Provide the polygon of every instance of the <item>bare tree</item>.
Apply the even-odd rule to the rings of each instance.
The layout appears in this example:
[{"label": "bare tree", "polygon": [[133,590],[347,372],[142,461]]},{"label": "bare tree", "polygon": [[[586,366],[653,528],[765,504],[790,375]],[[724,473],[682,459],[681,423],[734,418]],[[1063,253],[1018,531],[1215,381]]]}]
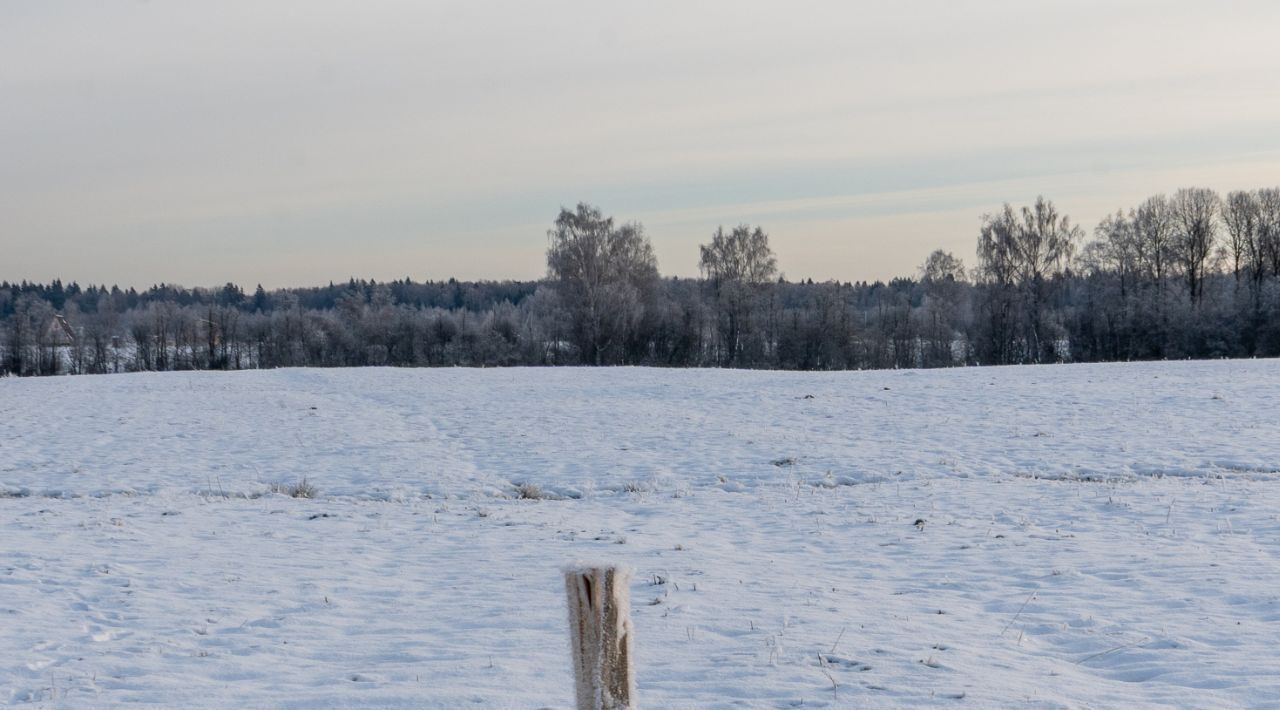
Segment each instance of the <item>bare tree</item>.
[{"label": "bare tree", "polygon": [[951,253],[938,248],[930,254],[920,269],[922,282],[938,284],[964,282],[965,272],[963,261]]},{"label": "bare tree", "polygon": [[1172,204],[1176,227],[1175,254],[1187,281],[1191,303],[1196,307],[1203,299],[1203,286],[1209,257],[1213,250],[1216,233],[1216,221],[1220,200],[1215,192],[1206,188],[1184,188],[1177,191],[1172,200]]},{"label": "bare tree", "polygon": [[1174,242],[1174,219],[1172,205],[1164,195],[1157,195],[1149,198],[1130,213],[1138,243],[1139,257],[1146,272],[1157,285],[1158,290],[1162,290],[1164,280],[1168,273]]},{"label": "bare tree", "polygon": [[117,345],[119,337],[119,319],[113,299],[104,293],[96,301],[94,314],[85,317],[85,331],[90,351],[90,372],[101,374],[118,370],[118,350]]},{"label": "bare tree", "polygon": [[1115,214],[1104,218],[1095,229],[1096,241],[1090,244],[1092,258],[1096,262],[1095,267],[1118,274],[1121,300],[1127,299],[1135,284],[1142,262],[1142,241],[1138,234],[1135,222],[1131,217],[1127,217],[1123,211],[1119,211]]},{"label": "bare tree", "polygon": [[987,313],[986,321],[987,327],[984,350],[987,357],[998,363],[1009,363],[1018,360],[1016,346],[1016,301],[1017,271],[1016,260],[1019,225],[1017,215],[1007,202],[999,213],[983,215],[977,252],[978,262],[974,275],[984,290],[982,304]]},{"label": "bare tree", "polygon": [[1227,246],[1232,265],[1232,271],[1237,287],[1241,279],[1242,269],[1247,266],[1250,260],[1249,256],[1258,236],[1259,205],[1257,196],[1255,192],[1238,190],[1228,193],[1221,207],[1222,218],[1227,232]]},{"label": "bare tree", "polygon": [[1018,218],[1012,207],[1007,202],[999,213],[983,215],[978,248],[978,275],[981,280],[998,285],[1011,285],[1017,282],[1018,269],[1017,264],[1019,229]]},{"label": "bare tree", "polygon": [[943,366],[955,364],[958,354],[954,345],[959,339],[959,309],[966,287],[963,261],[949,252],[939,249],[929,255],[920,270],[921,277],[925,292],[924,312],[927,346],[924,355],[927,364]]},{"label": "bare tree", "polygon": [[724,346],[724,363],[731,366],[737,364],[742,350],[744,336],[751,332],[755,315],[765,294],[777,275],[776,259],[768,243],[768,236],[761,228],[739,225],[727,234],[720,226],[713,235],[711,242],[700,247],[700,269],[711,291]]},{"label": "bare tree", "polygon": [[57,373],[57,358],[50,356],[49,329],[56,312],[46,301],[32,294],[21,294],[14,300],[14,312],[9,319],[7,332],[8,352],[8,369],[18,375],[44,375]]},{"label": "bare tree", "polygon": [[1258,209],[1259,209],[1256,254],[1252,257],[1257,277],[1261,283],[1264,273],[1269,266],[1272,276],[1280,278],[1280,187],[1260,189],[1257,193]]},{"label": "bare tree", "polygon": [[1050,280],[1063,272],[1068,266],[1083,232],[1065,216],[1060,214],[1052,202],[1040,196],[1033,206],[1021,208],[1020,219],[1008,204],[997,216],[985,216],[979,239],[979,272],[998,286],[1015,286],[1021,295],[1024,358],[1036,362],[1052,354],[1052,343],[1046,340],[1046,323],[1043,316],[1044,301]]},{"label": "bare tree", "polygon": [[599,209],[580,203],[574,211],[562,208],[553,228],[548,231],[548,275],[569,314],[572,337],[584,361],[598,365],[623,360],[628,340],[636,330],[644,314],[645,300],[658,278],[656,259],[649,241],[638,223],[615,225],[613,218],[605,218]]},{"label": "bare tree", "polygon": [[1069,263],[1079,242],[1083,237],[1083,230],[1071,223],[1068,217],[1059,214],[1052,202],[1038,196],[1034,207],[1022,207],[1022,227],[1019,238],[1016,242],[1022,281],[1043,282],[1046,278],[1060,274]]}]

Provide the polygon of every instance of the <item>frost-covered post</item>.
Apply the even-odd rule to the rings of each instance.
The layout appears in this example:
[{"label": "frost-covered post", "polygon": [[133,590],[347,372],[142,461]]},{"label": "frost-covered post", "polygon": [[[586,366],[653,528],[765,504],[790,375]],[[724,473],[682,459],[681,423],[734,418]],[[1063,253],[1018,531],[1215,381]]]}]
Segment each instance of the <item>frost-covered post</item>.
[{"label": "frost-covered post", "polygon": [[631,573],[630,569],[614,566],[573,565],[564,569],[568,603],[577,708],[581,710],[629,710],[635,707],[635,693],[632,664],[632,624],[630,619],[629,588]]}]

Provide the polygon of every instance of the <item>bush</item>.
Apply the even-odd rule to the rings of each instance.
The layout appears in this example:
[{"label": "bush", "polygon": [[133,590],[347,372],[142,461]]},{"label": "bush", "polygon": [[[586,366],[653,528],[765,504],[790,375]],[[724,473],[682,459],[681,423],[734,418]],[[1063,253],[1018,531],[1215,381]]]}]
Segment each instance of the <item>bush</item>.
[{"label": "bush", "polygon": [[273,493],[283,494],[293,498],[299,498],[310,499],[315,498],[318,494],[318,490],[313,484],[309,483],[305,476],[299,481],[293,484],[283,483],[278,483],[272,484],[271,489]]},{"label": "bush", "polygon": [[528,482],[523,482],[516,485],[517,498],[521,499],[534,500],[541,500],[548,499],[552,497],[535,484]]}]

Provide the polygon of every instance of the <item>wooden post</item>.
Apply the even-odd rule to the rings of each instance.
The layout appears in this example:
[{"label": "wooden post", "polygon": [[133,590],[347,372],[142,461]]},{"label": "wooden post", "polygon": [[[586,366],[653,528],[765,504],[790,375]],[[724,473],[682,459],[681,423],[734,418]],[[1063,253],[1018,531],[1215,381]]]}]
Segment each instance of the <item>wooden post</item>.
[{"label": "wooden post", "polygon": [[568,603],[577,710],[634,710],[635,694],[632,664],[632,624],[630,619],[629,586],[632,571],[616,566],[569,566],[564,571]]}]

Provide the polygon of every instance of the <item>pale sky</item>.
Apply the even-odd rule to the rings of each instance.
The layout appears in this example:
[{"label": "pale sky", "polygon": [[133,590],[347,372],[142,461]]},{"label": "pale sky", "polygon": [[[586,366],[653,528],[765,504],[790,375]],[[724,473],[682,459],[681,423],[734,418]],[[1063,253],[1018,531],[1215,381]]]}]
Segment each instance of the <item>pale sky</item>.
[{"label": "pale sky", "polygon": [[49,1],[0,3],[0,280],[76,280],[83,283],[301,286],[348,279],[537,278],[545,272],[546,233],[560,206],[587,201],[620,219],[644,222],[664,274],[695,275],[699,244],[720,224],[757,223],[769,232],[782,269],[789,278],[883,279],[913,273],[932,248],[947,248],[972,265],[980,214],[1045,195],[1089,230],[1104,215],[1153,194],[1191,185],[1226,190],[1280,185],[1280,3],[1270,0],[1006,0],[867,2],[431,2]]}]

